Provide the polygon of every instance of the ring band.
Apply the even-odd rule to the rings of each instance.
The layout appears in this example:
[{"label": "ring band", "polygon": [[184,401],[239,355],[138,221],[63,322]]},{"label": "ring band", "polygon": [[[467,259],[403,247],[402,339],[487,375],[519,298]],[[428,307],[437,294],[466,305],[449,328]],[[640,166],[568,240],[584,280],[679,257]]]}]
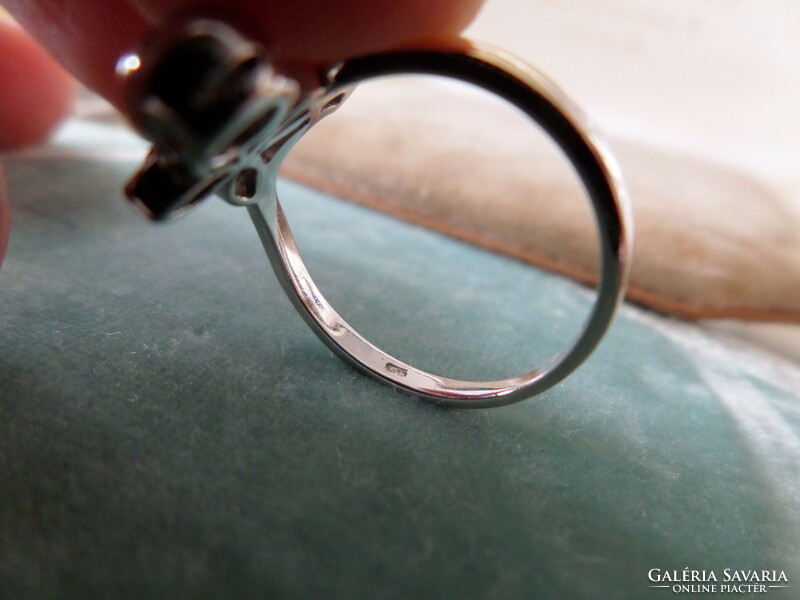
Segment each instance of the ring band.
[{"label": "ring band", "polygon": [[[609,326],[626,286],[632,243],[632,227],[626,195],[616,163],[587,119],[553,83],[533,68],[507,54],[466,42],[454,47],[393,52],[351,59],[325,73],[318,87],[300,85],[299,80],[274,72],[260,47],[240,37],[236,31],[216,21],[196,21],[160,37],[141,53],[121,59],[122,73],[129,78],[134,124],[156,143],[153,151],[126,189],[128,196],[153,219],[165,219],[179,214],[213,191],[234,205],[246,206],[275,272],[293,304],[322,341],[345,361],[383,382],[443,405],[459,407],[490,407],[513,403],[541,392],[565,378],[592,353]],[[279,165],[296,141],[319,119],[333,111],[355,85],[374,78],[400,74],[425,74],[457,79],[484,88],[520,109],[553,139],[576,169],[593,207],[599,235],[600,269],[596,303],[572,347],[520,376],[492,381],[461,381],[425,372],[385,353],[361,336],[335,311],[312,281],[298,250],[275,190]],[[189,90],[158,89],[176,58],[198,60],[201,83],[191,82]],[[244,90],[231,102],[229,90],[215,101],[215,85]],[[213,100],[208,106],[197,102],[198,93]]]}]

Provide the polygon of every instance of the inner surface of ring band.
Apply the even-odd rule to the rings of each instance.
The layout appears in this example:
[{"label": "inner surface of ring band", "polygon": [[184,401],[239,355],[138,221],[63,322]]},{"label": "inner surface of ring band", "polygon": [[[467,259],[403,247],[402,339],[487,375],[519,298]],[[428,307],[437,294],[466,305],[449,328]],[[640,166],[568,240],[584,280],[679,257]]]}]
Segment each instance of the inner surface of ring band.
[{"label": "inner surface of ring band", "polygon": [[385,353],[359,335],[331,306],[313,282],[300,256],[279,203],[259,202],[249,210],[278,275],[297,308],[323,341],[340,356],[369,374],[403,389],[444,404],[475,407],[500,405],[522,399],[545,389],[564,378],[590,354],[606,330],[618,302],[625,278],[628,238],[625,209],[614,166],[602,146],[561,93],[544,78],[511,60],[479,49],[469,53],[429,52],[408,52],[357,59],[346,64],[338,74],[337,85],[346,86],[363,80],[390,74],[419,72],[451,77],[475,84],[509,101],[542,126],[563,150],[576,169],[590,196],[598,225],[601,248],[601,272],[597,301],[574,346],[555,356],[546,364],[515,377],[485,382],[455,380],[425,372]]},{"label": "inner surface of ring band", "polygon": [[298,309],[313,328],[327,340],[332,349],[349,362],[373,375],[413,392],[442,399],[499,399],[518,386],[542,376],[545,372],[535,371],[523,376],[489,382],[467,382],[435,375],[414,367],[382,351],[357,333],[330,305],[311,278],[301,257],[279,201],[268,225],[263,211],[254,207],[250,212],[265,244],[271,244],[280,256],[280,263],[294,293],[290,294]]}]

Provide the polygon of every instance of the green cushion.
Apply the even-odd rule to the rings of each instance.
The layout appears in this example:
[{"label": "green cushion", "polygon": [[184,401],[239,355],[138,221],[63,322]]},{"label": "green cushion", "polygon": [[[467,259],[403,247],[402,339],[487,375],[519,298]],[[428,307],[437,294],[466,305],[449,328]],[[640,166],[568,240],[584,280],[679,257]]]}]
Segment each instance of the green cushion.
[{"label": "green cushion", "polygon": [[[245,212],[214,200],[176,224],[152,226],[125,205],[117,192],[134,163],[17,156],[5,160],[15,206],[15,227],[0,285],[0,598],[165,597],[396,598],[656,598],[672,592],[649,589],[649,569],[784,569],[793,586],[800,585],[800,369],[741,345],[722,343],[696,327],[626,307],[597,353],[567,381],[535,399],[500,409],[465,411],[440,409],[365,378],[335,358],[296,315],[273,276]],[[592,298],[576,284],[288,183],[282,187],[287,211],[322,288],[346,317],[402,358],[456,376],[503,376],[531,365],[572,332]]]}]

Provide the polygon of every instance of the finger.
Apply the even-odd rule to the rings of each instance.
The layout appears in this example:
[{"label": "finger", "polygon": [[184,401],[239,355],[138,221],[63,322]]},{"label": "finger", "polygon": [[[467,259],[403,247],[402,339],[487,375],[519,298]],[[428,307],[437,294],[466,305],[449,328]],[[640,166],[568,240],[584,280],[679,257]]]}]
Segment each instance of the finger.
[{"label": "finger", "polygon": [[74,80],[28,36],[16,25],[0,18],[0,150],[30,145],[43,141],[54,127],[67,115],[73,105],[76,87]]},{"label": "finger", "polygon": [[[226,0],[224,10],[234,22],[268,45],[278,50],[283,58],[319,61],[333,61],[357,55],[410,44],[423,39],[457,34],[473,19],[483,0],[340,0],[335,2],[271,0]],[[198,6],[197,0],[128,0],[151,22],[162,22]],[[214,4],[215,13],[223,10]]]},{"label": "finger", "polygon": [[455,34],[469,23],[483,0],[341,0],[337,3],[314,0],[232,0],[200,3],[196,0],[130,0],[131,3],[93,0],[5,0],[6,7],[28,31],[82,81],[118,106],[122,106],[121,82],[115,77],[114,68],[117,58],[135,46],[150,24],[157,24],[194,6],[207,6],[216,16],[223,12],[285,58],[318,61],[332,61],[357,54],[410,44],[421,39]]},{"label": "finger", "polygon": [[118,57],[131,50],[147,29],[147,24],[138,12],[123,1],[77,0],[2,0],[5,7],[27,32],[70,72],[88,87],[96,91],[118,106],[122,103],[122,90],[114,70]]}]

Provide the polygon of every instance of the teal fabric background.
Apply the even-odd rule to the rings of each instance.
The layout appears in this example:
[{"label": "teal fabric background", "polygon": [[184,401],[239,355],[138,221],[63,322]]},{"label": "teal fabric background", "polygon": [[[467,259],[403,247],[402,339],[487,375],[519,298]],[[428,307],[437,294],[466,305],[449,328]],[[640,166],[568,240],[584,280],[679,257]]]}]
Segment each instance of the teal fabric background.
[{"label": "teal fabric background", "polygon": [[[647,588],[649,569],[785,569],[793,589],[773,591],[770,597],[790,598],[800,586],[800,403],[800,373],[796,367],[743,346],[714,339],[698,328],[626,307],[597,353],[567,381],[535,399],[500,409],[465,411],[440,409],[366,379],[336,359],[297,317],[270,271],[245,212],[214,201],[174,225],[148,225],[120,200],[118,189],[134,164],[70,158],[11,157],[5,162],[15,203],[15,230],[0,277],[0,597],[8,598],[170,597],[305,598],[660,598],[672,592]],[[591,294],[572,283],[290,184],[283,188],[288,214],[322,288],[346,317],[404,359],[456,376],[498,376],[530,366],[571,333],[591,303]]]}]

